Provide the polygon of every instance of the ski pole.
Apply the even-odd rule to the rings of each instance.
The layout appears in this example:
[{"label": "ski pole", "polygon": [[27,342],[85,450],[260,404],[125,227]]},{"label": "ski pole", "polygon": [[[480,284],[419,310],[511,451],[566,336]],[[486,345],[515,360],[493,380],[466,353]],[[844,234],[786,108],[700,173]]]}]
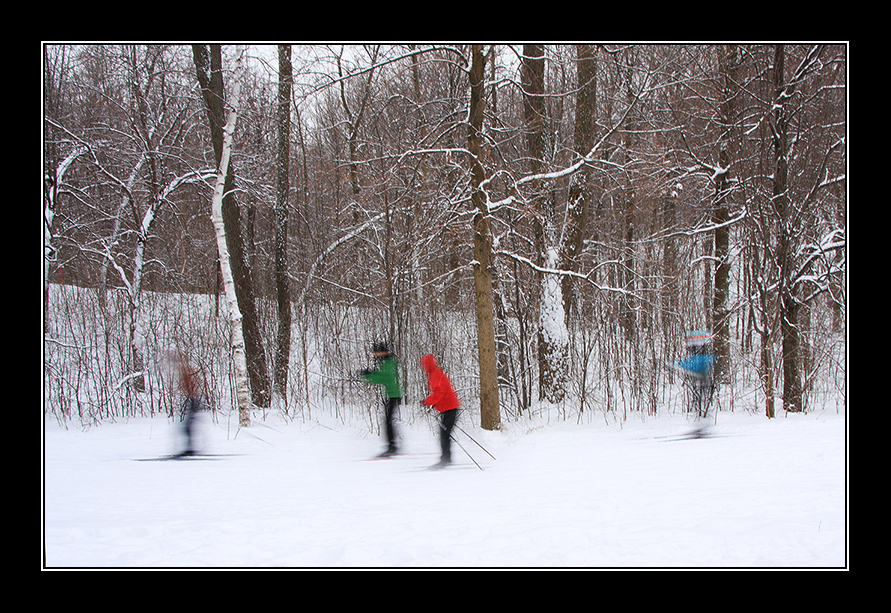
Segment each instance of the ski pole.
[{"label": "ski pole", "polygon": [[457,428],[466,436],[478,446],[485,452],[494,460],[497,460],[491,453],[472,437],[462,428],[456,424],[455,427]]},{"label": "ski pole", "polygon": [[454,436],[450,434],[451,440],[457,444],[461,449],[481,471],[484,470],[469,453],[460,443]]}]

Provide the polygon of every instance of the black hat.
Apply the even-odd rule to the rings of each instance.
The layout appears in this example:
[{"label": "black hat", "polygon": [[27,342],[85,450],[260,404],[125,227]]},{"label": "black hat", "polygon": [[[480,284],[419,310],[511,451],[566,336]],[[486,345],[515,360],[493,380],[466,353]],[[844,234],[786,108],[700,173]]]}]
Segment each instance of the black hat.
[{"label": "black hat", "polygon": [[389,349],[387,343],[383,341],[378,341],[373,344],[372,349],[372,353],[381,353],[390,354]]}]

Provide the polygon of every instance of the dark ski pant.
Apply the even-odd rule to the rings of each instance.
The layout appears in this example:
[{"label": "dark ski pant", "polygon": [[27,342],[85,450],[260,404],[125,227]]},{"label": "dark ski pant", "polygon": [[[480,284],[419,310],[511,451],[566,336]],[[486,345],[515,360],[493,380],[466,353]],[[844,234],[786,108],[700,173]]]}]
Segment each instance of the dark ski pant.
[{"label": "dark ski pant", "polygon": [[441,428],[440,435],[441,451],[442,455],[441,460],[444,464],[451,461],[451,434],[456,422],[458,413],[458,409],[453,409],[441,413]]},{"label": "dark ski pant", "polygon": [[388,447],[387,451],[394,454],[397,450],[395,426],[395,421],[397,416],[398,408],[403,398],[388,398],[385,402],[385,424],[388,443]]},{"label": "dark ski pant", "polygon": [[196,453],[195,442],[195,432],[197,413],[200,409],[201,404],[199,398],[188,398],[184,404],[183,428],[186,440],[186,446],[181,455],[188,455]]}]

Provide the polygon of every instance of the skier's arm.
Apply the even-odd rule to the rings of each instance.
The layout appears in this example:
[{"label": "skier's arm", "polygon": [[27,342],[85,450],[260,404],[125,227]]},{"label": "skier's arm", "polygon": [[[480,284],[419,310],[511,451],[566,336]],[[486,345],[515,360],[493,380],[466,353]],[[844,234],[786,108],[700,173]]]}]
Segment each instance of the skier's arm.
[{"label": "skier's arm", "polygon": [[429,385],[431,393],[422,403],[428,406],[434,406],[444,398],[444,394],[443,383],[440,377],[431,374]]},{"label": "skier's arm", "polygon": [[379,370],[365,370],[360,372],[361,376],[371,383],[383,385],[391,385],[395,375],[394,365],[391,361],[387,360],[382,362]]},{"label": "skier's arm", "polygon": [[363,370],[359,374],[367,381],[371,383],[380,384],[384,383],[383,377],[383,373],[380,371]]}]

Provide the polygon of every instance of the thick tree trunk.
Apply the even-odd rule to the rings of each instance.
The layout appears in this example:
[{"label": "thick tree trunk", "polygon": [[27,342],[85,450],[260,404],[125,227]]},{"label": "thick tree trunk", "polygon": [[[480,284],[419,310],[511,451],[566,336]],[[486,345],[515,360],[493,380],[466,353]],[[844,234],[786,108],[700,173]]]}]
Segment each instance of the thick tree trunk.
[{"label": "thick tree trunk", "polygon": [[[539,354],[539,398],[548,402],[559,403],[565,398],[568,369],[568,343],[562,281],[554,273],[543,272],[540,277],[539,290],[538,348]],[[525,45],[521,68],[524,93],[524,114],[529,172],[539,174],[543,168],[546,109],[544,98],[544,59],[542,45]],[[546,188],[535,181],[534,207],[538,212],[536,217],[539,254],[538,265],[546,270],[556,270],[560,265],[562,248],[555,218],[555,202],[545,194]]]},{"label": "thick tree trunk", "polygon": [[773,70],[774,102],[771,120],[774,148],[774,186],[773,191],[774,207],[779,216],[778,241],[778,257],[780,269],[780,327],[782,339],[783,393],[784,410],[803,411],[803,400],[800,370],[800,337],[798,325],[799,306],[793,289],[793,229],[789,219],[792,214],[788,181],[788,119],[786,106],[787,92],[784,75],[784,45],[776,45]]},{"label": "thick tree trunk", "polygon": [[729,297],[730,285],[729,240],[730,229],[728,225],[729,215],[730,167],[732,163],[730,131],[736,120],[736,92],[738,56],[734,45],[719,49],[719,61],[720,77],[723,86],[720,105],[721,133],[719,137],[719,163],[721,171],[716,177],[716,205],[712,219],[716,227],[714,238],[714,248],[715,264],[712,315],[716,361],[715,370],[716,380],[725,383],[729,381],[730,366],[729,335]]},{"label": "thick tree trunk", "polygon": [[[576,45],[576,51],[578,64],[575,125],[574,130],[574,149],[579,156],[586,156],[594,146],[596,131],[596,98],[597,86],[596,71],[597,67],[596,48],[592,45]],[[565,270],[578,271],[577,257],[581,254],[593,196],[591,172],[589,168],[583,168],[571,178],[570,189],[567,236],[563,246],[562,261],[561,267]],[[567,324],[572,307],[574,279],[571,275],[565,275],[562,281],[564,308]]]},{"label": "thick tree trunk", "polygon": [[473,45],[470,78],[470,100],[468,149],[471,154],[471,198],[474,210],[474,263],[473,267],[478,334],[478,351],[480,386],[481,426],[487,430],[498,430],[501,425],[498,391],[492,277],[493,257],[487,205],[481,189],[484,178],[484,172],[480,158],[481,135],[484,106],[484,58],[481,45]]}]

